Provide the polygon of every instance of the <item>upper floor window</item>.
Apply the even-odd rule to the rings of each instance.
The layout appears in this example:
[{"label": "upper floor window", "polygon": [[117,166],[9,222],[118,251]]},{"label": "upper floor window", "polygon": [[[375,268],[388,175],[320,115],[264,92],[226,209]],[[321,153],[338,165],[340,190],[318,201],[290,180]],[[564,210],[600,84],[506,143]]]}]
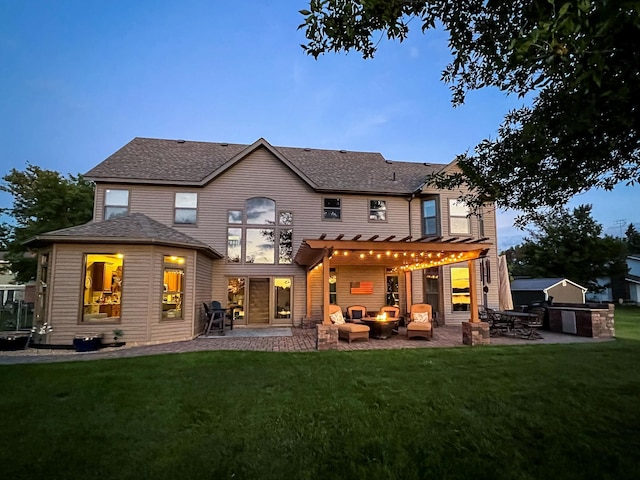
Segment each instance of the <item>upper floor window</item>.
[{"label": "upper floor window", "polygon": [[197,216],[197,209],[198,197],[197,193],[190,193],[185,192],[181,193],[176,193],[174,207],[175,205],[174,223],[179,224],[196,224]]},{"label": "upper floor window", "polygon": [[262,197],[257,197],[246,200],[246,224],[265,225],[275,225],[276,210],[274,201],[270,199]]},{"label": "upper floor window", "polygon": [[469,208],[465,204],[454,199],[449,199],[449,206],[450,234],[470,234]]},{"label": "upper floor window", "polygon": [[125,215],[128,213],[129,205],[129,191],[125,190],[107,189],[105,192],[105,201],[104,218],[105,220],[120,215]]},{"label": "upper floor window", "polygon": [[432,198],[423,200],[422,205],[423,229],[423,235],[429,236],[430,235],[438,235],[438,213],[437,202],[436,198]]},{"label": "upper floor window", "polygon": [[292,242],[293,232],[290,227],[293,223],[293,213],[288,211],[278,212],[276,225],[276,206],[275,201],[260,196],[246,200],[246,211],[238,210],[228,210],[227,251],[227,261],[234,263],[241,263],[244,258],[244,263],[267,264],[288,264],[292,263],[293,246]]},{"label": "upper floor window", "polygon": [[341,219],[341,198],[323,198],[323,219],[337,220]]},{"label": "upper floor window", "polygon": [[387,211],[386,200],[369,200],[369,221],[386,221],[387,217],[386,215]]}]

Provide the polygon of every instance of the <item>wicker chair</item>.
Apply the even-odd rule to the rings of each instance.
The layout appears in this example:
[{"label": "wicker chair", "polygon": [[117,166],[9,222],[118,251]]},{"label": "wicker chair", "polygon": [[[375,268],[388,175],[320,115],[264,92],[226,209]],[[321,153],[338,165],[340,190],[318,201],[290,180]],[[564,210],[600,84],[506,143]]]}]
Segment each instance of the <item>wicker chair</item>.
[{"label": "wicker chair", "polygon": [[[370,329],[367,325],[355,323],[336,323],[338,327],[338,338],[346,340],[350,343],[354,340],[360,339],[365,341],[369,341],[369,333]],[[337,305],[329,305],[329,315],[342,311],[341,307]]]},{"label": "wicker chair", "polygon": [[[407,337],[409,338],[418,337],[432,339],[433,335],[432,309],[431,305],[422,303],[420,304],[412,304],[410,311],[410,321],[407,326]],[[415,316],[419,313],[428,313],[428,320],[424,321],[415,321]]]},{"label": "wicker chair", "polygon": [[365,306],[359,305],[355,305],[347,307],[347,322],[354,323],[361,323],[360,319],[367,316],[367,310]]},{"label": "wicker chair", "polygon": [[386,313],[387,318],[392,319],[397,319],[400,315],[400,311],[399,307],[393,306],[382,306],[379,313],[381,315],[384,313]]}]

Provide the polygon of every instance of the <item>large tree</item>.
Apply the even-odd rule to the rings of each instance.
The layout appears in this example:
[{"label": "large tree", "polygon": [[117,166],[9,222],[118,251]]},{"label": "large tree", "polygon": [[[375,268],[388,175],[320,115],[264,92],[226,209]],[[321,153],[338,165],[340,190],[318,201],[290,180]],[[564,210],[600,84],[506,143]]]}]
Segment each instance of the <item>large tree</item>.
[{"label": "large tree", "polygon": [[640,254],[640,234],[632,223],[630,223],[625,233],[625,240],[627,244],[628,254]]},{"label": "large tree", "polygon": [[451,85],[453,106],[462,104],[468,91],[491,86],[522,97],[530,93],[530,103],[507,114],[496,139],[485,139],[474,150],[457,156],[461,173],[434,176],[431,180],[436,186],[452,188],[465,184],[473,188],[466,201],[472,205],[495,201],[499,206],[523,211],[522,223],[535,217],[536,212],[564,205],[574,195],[595,187],[609,189],[621,182],[634,183],[640,179],[640,3],[636,0],[527,0],[511,2],[478,0],[415,0],[310,0],[309,10],[301,10],[307,42],[303,47],[314,58],[327,52],[357,50],[366,58],[372,57],[382,35],[402,41],[407,37],[410,27],[418,26],[424,31],[442,27],[448,34],[453,60],[444,70],[442,78]]},{"label": "large tree", "polygon": [[566,209],[558,210],[546,218],[537,220],[535,227],[528,229],[530,236],[525,238],[523,243],[509,249],[505,253],[512,275],[539,278],[560,277],[567,278],[593,291],[601,291],[603,286],[596,281],[600,278],[611,278],[626,273],[627,269],[625,260],[627,251],[625,240],[602,234],[603,227],[591,217],[591,205],[581,205],[571,211]]},{"label": "large tree", "polygon": [[13,197],[13,204],[11,208],[1,210],[0,212],[14,218],[12,223],[3,223],[0,228],[5,236],[4,242],[7,249],[6,258],[9,262],[11,271],[16,275],[17,282],[26,282],[35,278],[36,272],[36,260],[22,243],[28,239],[39,234],[88,222],[92,218],[94,187],[93,183],[86,180],[80,175],[64,177],[59,173],[28,164],[24,171],[12,169],[10,173],[4,176],[0,190],[10,193]]}]

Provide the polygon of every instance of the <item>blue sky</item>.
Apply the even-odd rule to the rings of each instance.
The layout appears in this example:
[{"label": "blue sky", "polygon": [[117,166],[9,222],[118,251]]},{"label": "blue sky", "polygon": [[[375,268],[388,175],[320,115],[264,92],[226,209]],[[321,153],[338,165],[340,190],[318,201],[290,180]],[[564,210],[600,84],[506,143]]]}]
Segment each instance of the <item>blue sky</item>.
[{"label": "blue sky", "polygon": [[[382,41],[376,58],[364,61],[357,53],[325,55],[316,61],[299,47],[304,41],[299,10],[306,7],[306,1],[280,0],[267,2],[199,0],[166,1],[128,0],[0,0],[0,174],[5,175],[12,168],[25,169],[27,162],[66,174],[84,173],[136,136],[250,144],[262,136],[273,145],[381,152],[387,159],[445,164],[485,138],[494,137],[504,113],[521,103],[495,90],[470,93],[464,106],[452,108],[449,87],[440,81],[440,75],[450,58],[445,35],[437,33],[420,34],[418,27],[403,44]],[[620,187],[611,192],[588,192],[571,203],[593,203],[594,216],[609,234],[620,234],[620,220],[640,226],[640,218],[634,205],[640,198],[640,188]],[[500,249],[519,242],[523,233],[512,228],[513,212],[498,212]],[[11,197],[0,195],[0,206],[9,207]]]}]

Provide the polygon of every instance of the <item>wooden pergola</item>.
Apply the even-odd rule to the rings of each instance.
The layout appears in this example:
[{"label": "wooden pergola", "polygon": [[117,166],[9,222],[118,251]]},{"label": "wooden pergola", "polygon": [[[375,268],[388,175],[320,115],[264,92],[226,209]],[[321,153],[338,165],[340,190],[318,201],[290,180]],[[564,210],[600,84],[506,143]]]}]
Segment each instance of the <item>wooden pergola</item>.
[{"label": "wooden pergola", "polygon": [[[330,324],[329,313],[329,274],[331,266],[342,265],[353,265],[395,267],[405,272],[405,282],[407,305],[411,305],[411,271],[467,261],[470,279],[476,279],[476,260],[485,256],[492,245],[486,242],[488,238],[475,239],[468,237],[422,237],[414,240],[409,236],[398,239],[393,235],[380,239],[377,234],[364,239],[362,235],[356,235],[347,240],[343,234],[331,239],[324,234],[317,239],[304,239],[294,259],[296,263],[307,268],[307,272],[318,266],[323,265],[323,324]],[[477,303],[478,296],[475,281],[470,281],[471,322],[479,322]],[[309,277],[307,273],[307,313],[312,310]]]}]

